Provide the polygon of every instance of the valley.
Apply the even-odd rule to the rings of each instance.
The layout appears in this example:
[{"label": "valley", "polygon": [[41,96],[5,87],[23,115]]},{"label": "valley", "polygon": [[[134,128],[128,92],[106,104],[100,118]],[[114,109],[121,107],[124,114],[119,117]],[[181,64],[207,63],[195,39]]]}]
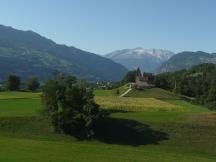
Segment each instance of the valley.
[{"label": "valley", "polygon": [[82,0],[66,0],[62,1],[54,0],[2,0],[0,7],[0,147],[0,162],[216,162],[216,52],[215,48],[216,36],[216,14],[215,9],[216,1],[210,0],[190,0],[184,1],[178,0]]},{"label": "valley", "polygon": [[[53,129],[49,122],[45,119],[40,117],[40,110],[42,107],[40,97],[40,93],[20,92],[0,92],[0,99],[0,161],[17,161],[15,162],[28,161],[34,162],[41,161],[87,161],[119,161],[157,161],[159,158],[161,162],[174,161],[189,162],[193,161],[202,162],[212,162],[216,160],[216,149],[215,145],[216,139],[216,114],[203,106],[195,105],[189,102],[183,100],[172,93],[158,88],[143,90],[134,90],[125,97],[121,97],[112,94],[114,90],[95,90],[95,101],[100,104],[103,109],[107,110],[110,114],[108,118],[102,124],[101,131],[90,141],[85,140],[81,141],[73,137],[54,133]],[[124,88],[122,86],[120,94],[124,92]]]}]

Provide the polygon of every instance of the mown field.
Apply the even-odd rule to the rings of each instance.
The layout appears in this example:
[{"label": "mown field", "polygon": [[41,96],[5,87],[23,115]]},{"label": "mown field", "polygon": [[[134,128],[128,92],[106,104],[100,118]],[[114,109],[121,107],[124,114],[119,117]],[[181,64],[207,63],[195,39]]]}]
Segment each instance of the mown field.
[{"label": "mown field", "polygon": [[[95,90],[94,93],[96,96],[119,96],[119,95],[124,93],[128,88],[126,85],[124,86],[110,90]],[[116,93],[118,88],[119,92],[119,94]]]},{"label": "mown field", "polygon": [[0,161],[5,162],[74,162],[111,162],[137,162],[141,161],[148,162],[216,162],[216,113],[210,111],[206,108],[201,106],[195,105],[180,99],[169,92],[159,89],[150,89],[145,91],[133,91],[128,94],[128,97],[121,98],[115,95],[115,90],[107,91],[103,92],[102,90],[95,92],[96,95],[95,100],[105,109],[110,110],[110,117],[101,124],[101,130],[92,141],[79,141],[72,137],[68,136],[55,134],[50,124],[47,120],[40,117],[41,103],[39,93],[26,93],[12,92],[0,93]]}]

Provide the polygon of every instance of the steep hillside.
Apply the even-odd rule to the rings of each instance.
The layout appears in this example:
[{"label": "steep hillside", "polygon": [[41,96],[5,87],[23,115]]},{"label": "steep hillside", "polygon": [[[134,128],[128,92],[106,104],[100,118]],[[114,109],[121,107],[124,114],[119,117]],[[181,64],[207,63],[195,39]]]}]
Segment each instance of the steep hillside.
[{"label": "steep hillside", "polygon": [[19,75],[25,79],[33,75],[38,77],[43,80],[47,78],[54,70],[58,70],[64,73],[72,74],[80,78],[84,78],[90,80],[112,80],[116,81],[121,79],[128,70],[121,65],[120,65],[108,59],[95,54],[91,53],[72,47],[57,44],[51,40],[41,36],[38,34],[31,31],[23,31],[0,25],[0,76],[1,80],[5,78],[8,74],[12,73]]},{"label": "steep hillside", "polygon": [[118,50],[113,52],[106,55],[106,57],[111,59],[114,61],[123,65],[129,69],[132,70],[137,68],[138,66],[143,71],[150,72],[154,72],[157,67],[161,65],[164,61],[166,61],[175,54],[170,51],[166,50],[154,49],[150,49],[136,48],[134,49],[130,49]]},{"label": "steep hillside", "polygon": [[206,63],[216,63],[216,56],[215,54],[211,54],[200,51],[196,52],[185,52],[179,53],[170,58],[170,59],[162,64],[157,70],[158,73],[167,72],[171,72],[183,69],[187,69],[195,65]]},{"label": "steep hillside", "polygon": [[204,104],[211,108],[215,110],[216,108],[216,85],[216,64],[212,64],[206,63],[207,64],[202,64],[194,66],[191,68],[174,72],[164,73],[158,74],[155,78],[155,85],[158,87],[172,91],[180,95],[183,95],[184,97],[200,104]]}]

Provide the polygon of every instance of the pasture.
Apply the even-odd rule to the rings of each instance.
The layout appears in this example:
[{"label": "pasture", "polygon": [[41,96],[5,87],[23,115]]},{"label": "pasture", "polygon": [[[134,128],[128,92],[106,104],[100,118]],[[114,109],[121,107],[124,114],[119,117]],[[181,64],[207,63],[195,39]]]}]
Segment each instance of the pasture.
[{"label": "pasture", "polygon": [[[118,95],[122,94],[128,89],[126,85],[125,86],[121,86],[121,87],[109,90],[104,90],[100,89],[102,90],[99,89],[94,91],[95,96],[120,96]],[[119,90],[119,94],[115,93],[118,91],[116,90]]]},{"label": "pasture", "polygon": [[[152,93],[144,91],[131,92],[130,97],[121,98],[115,95],[107,94],[109,92],[95,92],[96,95],[95,100],[106,110],[112,110],[109,118],[102,122],[100,127],[100,131],[91,141],[80,141],[72,137],[60,134],[55,134],[51,125],[48,120],[40,117],[40,111],[42,107],[39,94],[19,92],[10,92],[0,93],[0,161],[5,162],[21,162],[25,161],[32,162],[83,162],[87,161],[92,162],[108,162],[112,161],[119,162],[141,162],[139,161],[152,162],[212,162],[216,161],[216,114],[210,111],[205,107],[193,104],[177,98],[171,93],[159,89],[157,90],[148,90]],[[160,90],[160,94],[155,93]],[[110,90],[114,93],[116,90]]]},{"label": "pasture", "polygon": [[136,97],[149,98],[164,99],[173,99],[175,100],[180,98],[174,95],[174,94],[165,90],[158,88],[149,88],[151,89],[138,90],[134,90],[134,89],[126,96],[131,97]]},{"label": "pasture", "polygon": [[104,97],[95,97],[95,100],[102,108],[107,109],[112,109],[126,111],[132,111],[136,112],[143,111],[187,111],[183,107],[177,106],[173,104],[153,98],[143,98],[125,97],[113,97],[108,96]]}]

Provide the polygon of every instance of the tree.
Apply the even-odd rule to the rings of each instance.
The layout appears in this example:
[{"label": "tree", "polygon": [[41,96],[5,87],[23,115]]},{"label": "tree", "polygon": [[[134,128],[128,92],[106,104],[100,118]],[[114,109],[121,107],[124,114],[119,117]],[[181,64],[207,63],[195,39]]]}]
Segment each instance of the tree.
[{"label": "tree", "polygon": [[216,109],[216,80],[213,80],[211,84],[211,87],[208,94],[207,101],[209,103],[210,103],[212,108]]},{"label": "tree", "polygon": [[7,77],[6,84],[6,89],[11,91],[15,91],[20,89],[20,78],[18,76],[14,75],[10,75]]},{"label": "tree", "polygon": [[148,82],[149,84],[153,84],[154,82],[155,77],[154,76],[152,73],[144,72],[143,75],[144,77],[148,77]]},{"label": "tree", "polygon": [[39,80],[35,77],[34,77],[30,79],[29,78],[27,85],[27,89],[31,91],[35,91],[39,88],[40,84],[38,81]]},{"label": "tree", "polygon": [[117,87],[116,91],[116,95],[119,95],[120,93],[119,89]]},{"label": "tree", "polygon": [[66,134],[70,134],[75,136],[79,138],[89,138],[93,136],[95,131],[94,127],[100,117],[100,113],[99,106],[94,102],[94,98],[93,93],[91,89],[87,89],[83,84],[77,84],[75,78],[70,76],[64,76],[60,75],[55,78],[46,82],[43,88],[43,93],[42,97],[45,107],[44,112],[50,117],[56,132],[62,132]]},{"label": "tree", "polygon": [[123,84],[125,84],[131,82],[135,82],[136,70],[132,70],[134,71],[129,71],[125,76],[121,82]]},{"label": "tree", "polygon": [[154,82],[155,86],[160,88],[167,89],[171,89],[171,84],[169,78],[170,80],[170,75],[167,73],[163,73],[165,74],[160,74],[155,77]]}]

